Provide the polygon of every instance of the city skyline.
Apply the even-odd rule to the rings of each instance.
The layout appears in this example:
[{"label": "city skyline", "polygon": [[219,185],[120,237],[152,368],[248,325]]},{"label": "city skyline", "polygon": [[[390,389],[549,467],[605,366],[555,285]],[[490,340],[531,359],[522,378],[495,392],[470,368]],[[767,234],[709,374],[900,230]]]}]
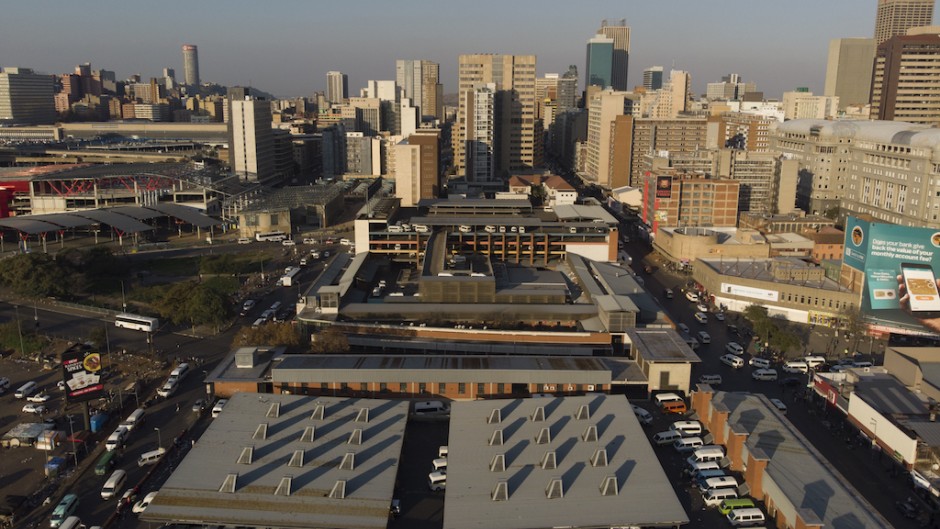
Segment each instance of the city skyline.
[{"label": "city skyline", "polygon": [[[529,54],[537,55],[537,75],[565,72],[571,63],[584,70],[584,46],[605,19],[625,19],[632,32],[628,87],[641,85],[643,69],[657,65],[691,72],[693,93],[704,93],[706,84],[732,72],[757,85],[767,98],[779,98],[783,91],[806,86],[819,95],[823,90],[828,44],[832,38],[873,37],[877,0],[834,0],[823,4],[801,0],[788,3],[784,9],[733,0],[706,8],[689,0],[678,0],[665,7],[658,3],[627,5],[607,0],[590,5],[525,1],[509,4],[483,0],[469,10],[443,4],[432,11],[416,0],[397,3],[362,2],[348,12],[331,12],[328,24],[317,5],[286,0],[273,9],[242,1],[189,4],[170,0],[160,11],[106,0],[93,13],[78,11],[59,24],[61,5],[50,1],[34,2],[15,1],[4,7],[8,20],[15,21],[0,34],[0,66],[31,68],[40,73],[55,74],[72,71],[76,64],[91,62],[93,68],[115,71],[119,80],[139,72],[144,78],[157,77],[165,66],[183,72],[180,48],[184,43],[199,46],[201,80],[227,85],[250,85],[280,97],[303,96],[326,90],[326,71],[337,70],[348,74],[350,95],[359,93],[369,79],[395,79],[396,59],[425,59],[439,63],[444,93],[457,92],[457,56],[470,53]],[[97,29],[104,28],[106,38],[91,38]],[[702,36],[693,41],[675,36]],[[132,24],[133,31],[114,30]]]}]

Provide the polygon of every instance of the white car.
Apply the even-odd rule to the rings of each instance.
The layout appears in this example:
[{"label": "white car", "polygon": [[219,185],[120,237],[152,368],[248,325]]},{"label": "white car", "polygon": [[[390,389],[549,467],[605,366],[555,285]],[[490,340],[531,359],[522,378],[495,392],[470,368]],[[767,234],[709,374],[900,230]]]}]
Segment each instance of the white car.
[{"label": "white car", "polygon": [[308,245],[314,245],[318,243],[317,239],[313,238],[304,238],[303,240],[303,244]]},{"label": "white car", "polygon": [[697,310],[701,312],[706,313],[709,311],[709,307],[704,303],[702,302],[698,302],[696,306]]},{"label": "white car", "polygon": [[150,503],[154,500],[157,495],[158,491],[152,491],[146,495],[143,499],[135,503],[132,508],[132,512],[135,514],[143,513]]},{"label": "white car", "polygon": [[282,246],[296,246],[296,242],[290,239],[285,239],[281,241]]},{"label": "white car", "polygon": [[736,369],[744,366],[744,361],[742,357],[732,354],[725,354],[720,357],[720,361],[724,364]]},{"label": "white car", "polygon": [[27,413],[42,414],[46,411],[46,407],[41,404],[29,403],[24,405],[21,412]]},{"label": "white car", "polygon": [[27,398],[27,401],[35,403],[44,403],[51,400],[51,396],[45,393],[40,393],[31,396]]},{"label": "white car", "polygon": [[697,303],[699,301],[699,297],[697,293],[693,291],[689,291],[687,292],[686,293],[686,298],[691,302]]},{"label": "white car", "polygon": [[227,399],[220,399],[214,406],[211,412],[211,416],[214,418],[218,417],[223,409],[227,403]]}]

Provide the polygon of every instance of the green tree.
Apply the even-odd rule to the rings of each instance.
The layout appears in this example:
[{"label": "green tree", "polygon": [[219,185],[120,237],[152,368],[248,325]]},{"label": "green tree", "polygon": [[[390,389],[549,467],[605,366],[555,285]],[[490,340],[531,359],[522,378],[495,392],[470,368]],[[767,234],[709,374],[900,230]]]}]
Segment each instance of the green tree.
[{"label": "green tree", "polygon": [[224,322],[231,316],[232,310],[231,303],[227,297],[204,285],[196,282],[182,282],[171,287],[155,305],[161,317],[167,319],[176,324],[187,324],[193,326],[208,324],[218,325]]},{"label": "green tree", "polygon": [[539,206],[543,205],[548,197],[544,187],[540,184],[532,184],[530,187],[530,195],[535,206]]},{"label": "green tree", "polygon": [[270,322],[256,328],[250,327],[244,327],[238,332],[232,345],[239,346],[265,346],[272,345],[295,346],[300,345],[301,341],[301,337],[297,327],[289,323],[276,323]]},{"label": "green tree", "polygon": [[839,312],[839,324],[842,330],[851,341],[852,345],[850,349],[855,352],[858,348],[858,343],[867,329],[867,325],[864,320],[861,310],[853,304],[842,308]]},{"label": "green tree", "polygon": [[28,328],[24,323],[13,320],[0,325],[0,347],[4,350],[14,350],[19,352],[24,355],[32,356],[41,351],[45,341],[33,330]]},{"label": "green tree", "polygon": [[69,268],[58,262],[47,254],[32,253],[18,255],[0,262],[0,281],[14,290],[17,294],[30,297],[68,297],[71,293],[71,276]]}]

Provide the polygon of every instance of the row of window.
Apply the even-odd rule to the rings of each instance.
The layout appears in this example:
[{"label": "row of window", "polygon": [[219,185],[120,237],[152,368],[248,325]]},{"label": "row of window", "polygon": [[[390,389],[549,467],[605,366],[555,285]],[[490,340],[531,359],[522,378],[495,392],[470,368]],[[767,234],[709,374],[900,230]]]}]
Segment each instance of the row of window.
[{"label": "row of window", "polygon": [[[381,392],[390,391],[390,387],[397,387],[399,393],[409,393],[415,385],[407,382],[391,383],[381,382],[377,384],[364,382],[350,384],[343,381],[337,389],[341,391],[361,391],[365,392],[377,390]],[[535,391],[539,393],[550,391],[585,391],[587,387],[580,384],[546,384],[540,383],[536,385]],[[476,394],[486,394],[487,385],[496,390],[495,394],[505,394],[512,389],[510,385],[503,383],[490,384],[486,383],[475,383]],[[429,394],[429,387],[436,387],[436,394],[447,394],[447,383],[430,384],[422,382],[417,384],[418,394]],[[324,392],[330,390],[329,383],[323,382],[318,384],[300,383],[301,392],[316,388]],[[457,383],[457,395],[467,395],[468,383]],[[283,392],[290,391],[291,387],[289,383],[281,383],[279,389]]]}]

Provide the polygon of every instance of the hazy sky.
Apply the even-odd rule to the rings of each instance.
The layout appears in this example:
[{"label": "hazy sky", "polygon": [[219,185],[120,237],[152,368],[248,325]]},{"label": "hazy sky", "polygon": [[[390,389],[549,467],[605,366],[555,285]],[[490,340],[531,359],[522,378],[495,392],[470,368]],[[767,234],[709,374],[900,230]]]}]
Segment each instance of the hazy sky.
[{"label": "hazy sky", "polygon": [[562,0],[361,0],[350,2],[311,0],[192,0],[63,2],[47,0],[4,0],[0,12],[0,66],[30,67],[43,73],[66,73],[80,63],[115,71],[120,80],[138,72],[146,79],[160,75],[162,67],[173,67],[182,79],[182,43],[198,45],[201,79],[227,85],[252,85],[281,97],[303,95],[325,90],[327,70],[347,72],[352,96],[370,79],[395,79],[395,59],[427,59],[440,63],[445,93],[455,92],[457,56],[463,53],[537,54],[539,75],[565,72],[569,64],[577,64],[583,85],[586,40],[593,36],[602,19],[624,19],[631,28],[630,87],[642,82],[642,69],[655,65],[691,71],[694,93],[704,93],[706,83],[719,81],[723,74],[738,73],[773,99],[796,86],[806,86],[817,93],[822,93],[828,44],[833,37],[872,37],[877,0]]}]

